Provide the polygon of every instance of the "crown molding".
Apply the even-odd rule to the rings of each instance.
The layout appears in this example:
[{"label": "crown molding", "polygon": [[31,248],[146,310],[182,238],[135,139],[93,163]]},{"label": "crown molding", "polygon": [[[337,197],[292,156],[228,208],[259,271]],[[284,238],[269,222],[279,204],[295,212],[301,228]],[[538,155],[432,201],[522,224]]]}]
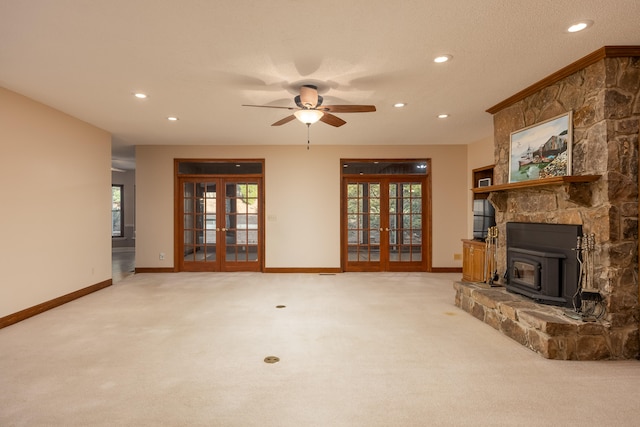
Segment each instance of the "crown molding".
[{"label": "crown molding", "polygon": [[555,83],[605,58],[628,57],[640,56],[640,46],[605,46],[563,68],[519,92],[490,108],[485,111],[491,114],[494,114]]}]

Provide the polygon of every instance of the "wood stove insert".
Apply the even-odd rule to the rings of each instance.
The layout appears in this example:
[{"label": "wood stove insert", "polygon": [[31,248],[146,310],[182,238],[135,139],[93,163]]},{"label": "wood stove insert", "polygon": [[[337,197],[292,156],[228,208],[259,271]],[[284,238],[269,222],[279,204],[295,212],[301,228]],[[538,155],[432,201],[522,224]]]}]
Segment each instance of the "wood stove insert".
[{"label": "wood stove insert", "polygon": [[507,256],[506,289],[511,292],[518,293],[541,303],[572,308],[575,304],[579,306],[578,288],[579,268],[575,250],[578,237],[582,235],[582,227],[578,225],[531,223],[519,223],[511,222],[506,224],[507,238]]}]

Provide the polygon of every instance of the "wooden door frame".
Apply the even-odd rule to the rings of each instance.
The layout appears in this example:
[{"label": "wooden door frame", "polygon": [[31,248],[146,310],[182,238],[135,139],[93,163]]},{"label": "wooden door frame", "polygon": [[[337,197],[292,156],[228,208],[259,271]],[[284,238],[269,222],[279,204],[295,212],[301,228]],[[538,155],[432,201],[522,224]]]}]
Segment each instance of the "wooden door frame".
[{"label": "wooden door frame", "polygon": [[425,273],[433,271],[432,264],[432,165],[431,158],[414,158],[410,159],[340,159],[340,168],[341,172],[340,187],[340,251],[341,272],[347,271],[348,251],[348,247],[346,216],[346,207],[345,180],[356,175],[345,175],[343,172],[343,164],[351,162],[411,162],[422,161],[426,162],[428,172],[424,175],[412,174],[389,175],[379,174],[360,175],[358,178],[374,180],[379,179],[389,180],[398,179],[406,179],[412,177],[419,177],[423,182],[423,226],[422,230],[423,238],[423,264]]},{"label": "wooden door frame", "polygon": [[[180,257],[184,255],[179,252],[180,243],[183,238],[180,234],[182,219],[180,215],[180,209],[183,202],[180,198],[181,192],[179,183],[181,178],[208,179],[206,178],[223,180],[230,179],[260,179],[258,203],[259,203],[259,212],[258,219],[259,225],[258,236],[259,240],[258,249],[259,253],[258,262],[258,272],[264,272],[265,268],[265,191],[265,159],[210,159],[174,158],[174,190],[173,194],[174,204],[174,221],[173,226],[174,242],[173,246],[174,252],[174,272],[180,272]],[[206,163],[230,163],[228,164],[249,162],[262,164],[262,174],[240,174],[236,175],[222,174],[215,175],[209,174],[179,174],[179,165],[183,162]]]}]

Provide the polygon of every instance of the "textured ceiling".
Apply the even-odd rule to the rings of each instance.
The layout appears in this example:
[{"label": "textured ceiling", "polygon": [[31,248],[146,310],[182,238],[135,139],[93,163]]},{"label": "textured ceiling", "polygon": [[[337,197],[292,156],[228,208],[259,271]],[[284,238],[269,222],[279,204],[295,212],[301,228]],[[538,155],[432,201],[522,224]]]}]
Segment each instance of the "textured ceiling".
[{"label": "textured ceiling", "polygon": [[[131,151],[125,147],[154,144],[186,144],[277,145],[306,144],[307,128],[297,120],[278,128],[269,125],[291,113],[286,110],[241,107],[243,103],[291,106],[300,84],[316,83],[327,104],[375,104],[376,113],[336,114],[348,123],[338,129],[319,122],[311,127],[312,144],[468,144],[492,135],[492,117],[484,110],[605,45],[640,45],[640,0],[406,0],[395,2],[376,0],[274,0],[266,1],[126,0],[92,1],[70,0],[0,0],[0,86],[13,90],[113,133],[115,157],[124,159]],[[567,26],[580,19],[591,19],[595,25],[580,33],[566,33]],[[435,64],[432,59],[440,53],[454,56],[449,63]],[[140,101],[131,96],[134,91],[147,92],[150,98]],[[403,110],[392,107],[399,100],[408,104]],[[165,118],[173,114],[180,119],[172,124]],[[446,121],[435,117],[443,112],[451,115]]]}]

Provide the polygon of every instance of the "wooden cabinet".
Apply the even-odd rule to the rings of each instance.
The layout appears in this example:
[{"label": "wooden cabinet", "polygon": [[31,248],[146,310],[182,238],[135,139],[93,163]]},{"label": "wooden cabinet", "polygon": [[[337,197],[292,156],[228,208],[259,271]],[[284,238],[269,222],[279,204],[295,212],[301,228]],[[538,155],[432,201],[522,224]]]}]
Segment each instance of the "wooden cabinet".
[{"label": "wooden cabinet", "polygon": [[471,282],[485,282],[485,262],[486,246],[485,242],[472,240],[463,239],[463,280]]},{"label": "wooden cabinet", "polygon": [[[471,282],[485,282],[485,264],[486,242],[477,240],[463,239],[463,280]],[[473,194],[473,200],[484,199],[488,198],[488,193],[482,193],[478,191],[484,188],[494,185],[494,165],[483,166],[472,170],[472,180],[471,187]]]}]

